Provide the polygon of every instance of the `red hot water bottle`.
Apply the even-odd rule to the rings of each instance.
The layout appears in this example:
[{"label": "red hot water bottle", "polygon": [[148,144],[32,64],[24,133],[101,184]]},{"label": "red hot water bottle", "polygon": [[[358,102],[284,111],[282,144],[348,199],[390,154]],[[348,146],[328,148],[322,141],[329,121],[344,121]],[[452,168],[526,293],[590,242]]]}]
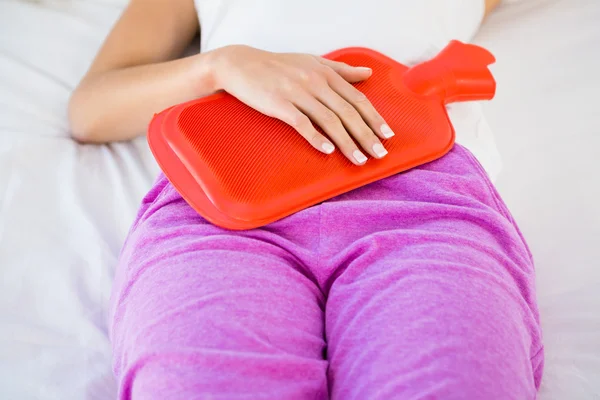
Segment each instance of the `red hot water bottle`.
[{"label": "red hot water bottle", "polygon": [[352,65],[371,67],[374,73],[368,80],[353,85],[364,93],[397,135],[383,142],[389,154],[381,159],[369,159],[364,166],[355,166],[338,150],[329,155],[317,151],[289,125],[254,110],[227,93],[220,93],[174,106],[154,116],[149,126],[148,141],[155,158],[166,176],[186,201],[204,218],[214,224],[228,229],[239,230],[260,227],[343,193],[442,157],[453,147],[455,134],[444,105],[452,102],[490,99],[494,97],[496,84],[487,66],[495,61],[494,57],[481,47],[453,41],[433,59],[409,68],[378,52],[364,48],[346,48],[332,52],[324,57]]}]

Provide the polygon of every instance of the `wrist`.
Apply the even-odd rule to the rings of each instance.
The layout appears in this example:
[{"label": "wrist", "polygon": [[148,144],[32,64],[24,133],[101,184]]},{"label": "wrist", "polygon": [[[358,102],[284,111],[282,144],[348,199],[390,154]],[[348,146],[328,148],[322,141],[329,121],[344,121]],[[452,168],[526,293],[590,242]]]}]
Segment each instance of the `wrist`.
[{"label": "wrist", "polygon": [[211,81],[215,92],[225,89],[227,76],[232,67],[244,57],[244,50],[251,48],[245,45],[228,45],[210,51],[204,54],[206,57],[206,65],[209,71]]},{"label": "wrist", "polygon": [[201,53],[202,59],[201,64],[203,64],[204,72],[206,76],[206,81],[209,82],[212,93],[225,89],[221,78],[222,74],[225,69],[226,65],[232,46],[224,46],[226,47],[217,48],[205,53]]},{"label": "wrist", "polygon": [[194,83],[196,93],[196,97],[203,97],[214,93],[222,89],[219,83],[217,74],[218,68],[218,59],[220,56],[216,49],[205,53],[201,53],[193,56],[193,62],[190,71],[190,81]]}]

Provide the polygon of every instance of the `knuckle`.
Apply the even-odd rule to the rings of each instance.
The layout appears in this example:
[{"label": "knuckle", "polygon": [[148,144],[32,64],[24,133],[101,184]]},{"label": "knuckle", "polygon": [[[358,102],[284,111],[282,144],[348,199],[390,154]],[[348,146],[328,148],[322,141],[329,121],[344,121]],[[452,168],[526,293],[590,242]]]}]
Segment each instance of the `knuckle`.
[{"label": "knuckle", "polygon": [[301,113],[294,113],[296,114],[292,115],[289,121],[289,124],[293,127],[297,129],[302,129],[310,124],[310,122],[309,118],[305,115]]},{"label": "knuckle", "polygon": [[358,104],[368,104],[370,103],[367,97],[364,93],[359,90],[355,89],[353,95],[352,94],[353,100],[354,102]]},{"label": "knuckle", "polygon": [[279,84],[280,90],[281,90],[285,93],[292,93],[296,91],[297,89],[297,85],[295,81],[288,77],[282,77]]},{"label": "knuckle", "polygon": [[355,137],[359,142],[364,143],[377,140],[373,133],[368,127],[364,127],[363,129],[359,129],[354,135]]},{"label": "knuckle", "polygon": [[339,119],[336,114],[332,111],[328,109],[326,109],[322,114],[321,119],[322,117],[323,122],[327,124],[335,124],[339,122]]},{"label": "knuckle", "polygon": [[349,103],[345,101],[343,101],[340,105],[340,114],[344,117],[350,119],[355,119],[358,115],[358,114],[355,108]]},{"label": "knuckle", "polygon": [[297,76],[300,82],[308,83],[311,82],[314,78],[312,75],[312,71],[308,71],[303,69],[301,69],[297,72]]},{"label": "knuckle", "polygon": [[308,69],[299,69],[295,74],[295,78],[300,84],[305,85],[310,85],[308,86],[317,85],[323,83],[324,79],[320,67]]}]

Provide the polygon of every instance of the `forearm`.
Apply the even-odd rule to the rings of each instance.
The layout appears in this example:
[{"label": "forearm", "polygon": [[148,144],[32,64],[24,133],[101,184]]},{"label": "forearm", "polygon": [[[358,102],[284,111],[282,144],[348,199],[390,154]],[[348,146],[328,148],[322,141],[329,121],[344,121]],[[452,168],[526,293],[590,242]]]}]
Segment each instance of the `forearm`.
[{"label": "forearm", "polygon": [[215,91],[212,70],[211,52],[176,60],[107,71],[84,79],[72,95],[69,105],[69,117],[73,137],[80,141],[98,143],[131,139],[144,133],[153,114],[173,105],[210,94]]}]

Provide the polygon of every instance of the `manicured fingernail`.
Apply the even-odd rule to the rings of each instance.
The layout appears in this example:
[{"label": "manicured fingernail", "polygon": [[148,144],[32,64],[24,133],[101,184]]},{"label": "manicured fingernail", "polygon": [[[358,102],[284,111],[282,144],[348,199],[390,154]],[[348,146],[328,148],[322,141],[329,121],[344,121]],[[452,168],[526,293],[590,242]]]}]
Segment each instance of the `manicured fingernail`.
[{"label": "manicured fingernail", "polygon": [[381,158],[388,154],[388,151],[384,148],[382,144],[378,143],[377,143],[373,145],[373,151],[375,152],[377,156]]},{"label": "manicured fingernail", "polygon": [[383,124],[380,129],[380,130],[382,134],[385,138],[390,138],[394,136],[395,134],[387,124]]},{"label": "manicured fingernail", "polygon": [[361,164],[367,161],[367,157],[361,152],[359,150],[355,150],[353,153],[353,155],[356,161]]},{"label": "manicured fingernail", "polygon": [[323,142],[322,146],[321,146],[324,152],[328,154],[331,154],[335,149],[335,148],[332,144],[327,142]]},{"label": "manicured fingernail", "polygon": [[370,72],[368,73],[372,72],[372,69],[367,67],[355,67],[358,69],[365,72]]}]

